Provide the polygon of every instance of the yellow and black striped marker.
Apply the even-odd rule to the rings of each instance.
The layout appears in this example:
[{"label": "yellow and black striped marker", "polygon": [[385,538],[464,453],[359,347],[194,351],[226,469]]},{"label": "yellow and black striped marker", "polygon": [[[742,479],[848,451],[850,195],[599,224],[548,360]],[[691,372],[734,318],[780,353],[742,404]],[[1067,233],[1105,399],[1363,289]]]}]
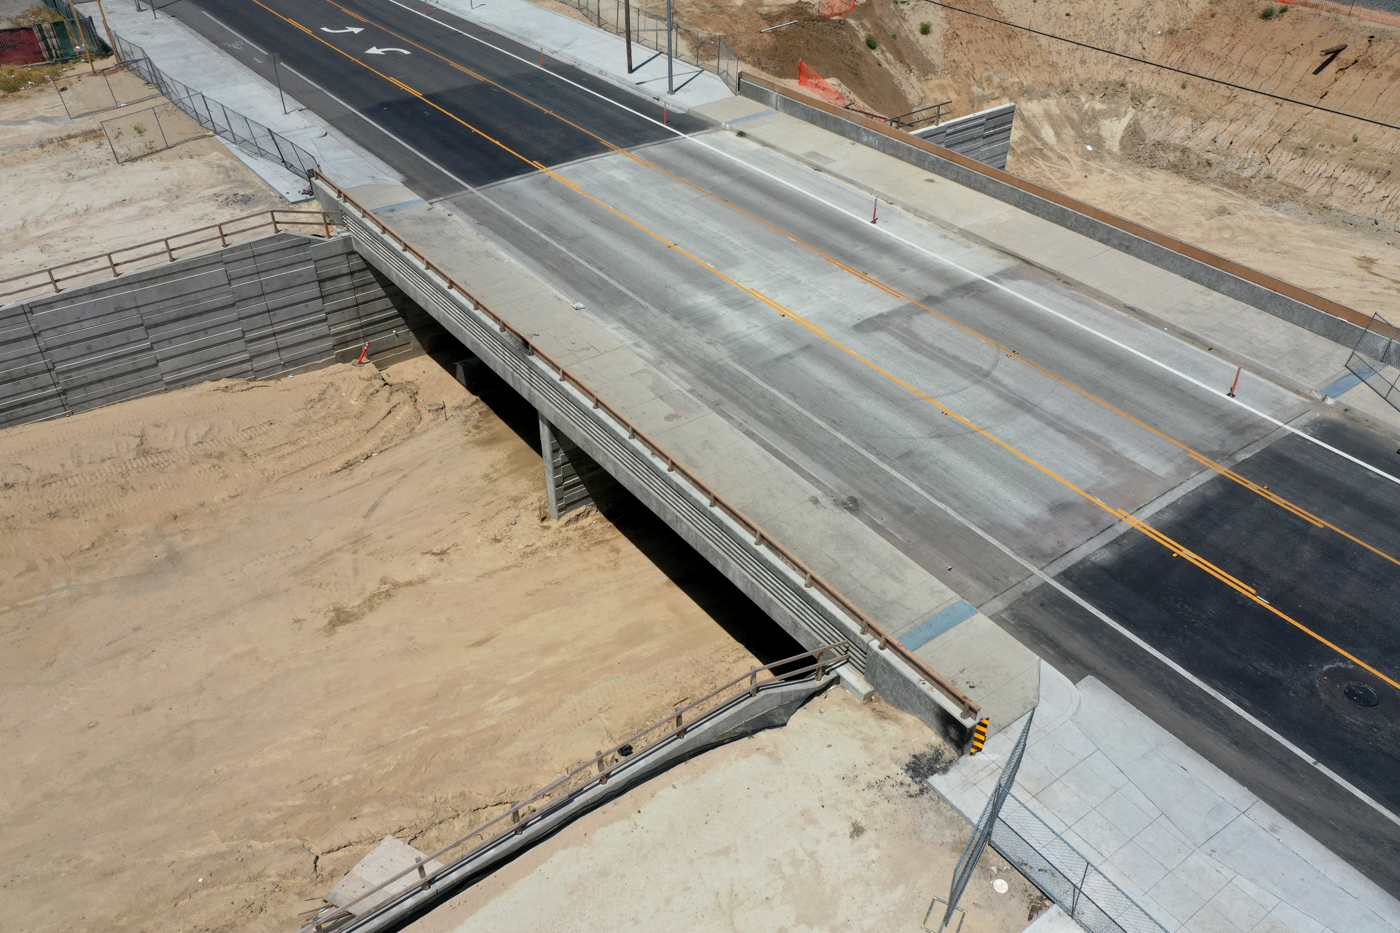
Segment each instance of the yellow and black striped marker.
[{"label": "yellow and black striped marker", "polygon": [[983,748],[986,741],[989,718],[984,717],[976,725],[972,731],[972,739],[969,748],[969,754],[972,755],[979,753]]}]

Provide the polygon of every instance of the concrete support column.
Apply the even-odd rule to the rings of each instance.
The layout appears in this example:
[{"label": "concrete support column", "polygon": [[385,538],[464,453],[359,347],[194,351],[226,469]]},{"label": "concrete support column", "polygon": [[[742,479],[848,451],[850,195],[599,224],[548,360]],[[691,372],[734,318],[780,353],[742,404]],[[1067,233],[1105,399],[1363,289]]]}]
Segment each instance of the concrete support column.
[{"label": "concrete support column", "polygon": [[539,420],[549,517],[555,519],[584,506],[604,507],[621,492],[621,486],[586,453],[540,415]]}]

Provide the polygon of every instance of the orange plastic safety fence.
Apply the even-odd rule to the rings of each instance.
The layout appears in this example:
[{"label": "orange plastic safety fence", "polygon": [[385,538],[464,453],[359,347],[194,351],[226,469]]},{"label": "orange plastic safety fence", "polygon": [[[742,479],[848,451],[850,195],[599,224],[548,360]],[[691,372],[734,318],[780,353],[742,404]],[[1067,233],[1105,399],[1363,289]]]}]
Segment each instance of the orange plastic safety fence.
[{"label": "orange plastic safety fence", "polygon": [[845,107],[847,102],[843,95],[830,83],[803,61],[799,60],[798,75],[799,84],[832,105]]},{"label": "orange plastic safety fence", "polygon": [[832,18],[843,15],[855,7],[857,0],[822,0],[819,4],[819,12],[823,17]]}]

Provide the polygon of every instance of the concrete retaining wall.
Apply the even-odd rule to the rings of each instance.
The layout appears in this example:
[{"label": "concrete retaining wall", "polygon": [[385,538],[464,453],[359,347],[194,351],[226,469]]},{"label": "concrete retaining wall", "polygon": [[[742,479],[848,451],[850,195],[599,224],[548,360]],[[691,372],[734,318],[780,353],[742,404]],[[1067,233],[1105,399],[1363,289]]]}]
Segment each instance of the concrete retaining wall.
[{"label": "concrete retaining wall", "polygon": [[868,125],[849,114],[843,116],[789,96],[745,78],[741,86],[742,95],[780,112],[788,114],[977,191],[1280,318],[1351,349],[1363,333],[1363,328],[1328,312],[1253,282],[1161,243],[1151,241],[1105,221],[1036,194],[988,172],[984,173]]},{"label": "concrete retaining wall", "polygon": [[933,126],[911,131],[912,135],[935,145],[939,145],[999,169],[1005,169],[1007,164],[1016,108],[1015,103],[1008,103]]},{"label": "concrete retaining wall", "polygon": [[354,358],[365,339],[372,340],[372,357],[379,360],[422,348],[413,333],[436,324],[354,252],[350,238],[319,239],[284,232],[164,265],[149,267],[108,280],[0,308],[0,428],[69,414],[134,397],[225,377],[259,378]]}]

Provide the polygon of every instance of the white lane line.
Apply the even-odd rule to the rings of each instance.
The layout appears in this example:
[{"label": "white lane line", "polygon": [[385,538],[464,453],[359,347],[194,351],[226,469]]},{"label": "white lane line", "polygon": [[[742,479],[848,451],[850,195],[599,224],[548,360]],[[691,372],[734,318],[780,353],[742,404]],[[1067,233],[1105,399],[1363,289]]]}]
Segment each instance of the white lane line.
[{"label": "white lane line", "polygon": [[[1397,825],[1400,825],[1400,817],[1390,811],[1354,785],[1324,765],[1280,734],[1250,714],[1240,706],[1193,674],[1185,668],[1124,627],[1090,603],[1069,590],[1057,581],[1045,574],[1038,568],[1018,555],[1007,546],[953,509],[930,494],[904,475],[894,470],[886,464],[814,415],[808,413],[785,395],[774,388],[765,385],[776,397],[810,417],[814,422],[825,428],[834,436],[840,439],[858,453],[883,470],[889,473],[896,479],[975,533],[1006,554],[1033,574],[1040,578],[1110,627],[1171,669],[1179,675],[1218,701],[1224,706],[1274,740],[1295,755],[1309,764],[1338,785]],[[468,190],[492,204],[500,210],[499,206],[495,202],[481,194],[478,190],[464,182],[448,171],[407,144],[402,142],[399,138],[349,106],[333,95],[323,90],[330,97],[396,141],[449,177],[464,185]],[[497,47],[440,21],[432,20],[434,22],[499,51],[527,64],[531,64],[529,61]],[[1328,449],[1334,449],[1282,422],[1261,414],[1260,416],[1294,433],[1309,439]],[[395,5],[414,12],[421,16],[426,15],[404,6],[396,0],[389,0]],[[1156,363],[1156,361],[1136,351],[1130,351],[1150,361]],[[735,157],[729,157],[743,165],[748,165]],[[1171,372],[1176,372],[1163,364],[1157,363],[1161,366]],[[1339,451],[1334,451],[1350,459],[1355,459]],[[576,85],[583,90],[597,94],[589,89]],[[832,205],[828,205],[843,213],[848,213]],[[1383,473],[1384,476],[1398,482],[1395,478]],[[694,139],[683,134],[677,133],[683,138]],[[1045,307],[1037,302],[1032,302],[1034,306]],[[1184,376],[1182,376],[1197,385],[1201,384]],[[757,377],[744,373],[757,382]],[[607,100],[611,99],[599,94],[600,98]],[[304,77],[299,75],[315,86],[320,87]],[[927,252],[920,247],[914,246],[922,252]],[[609,277],[601,276],[606,280],[612,282]],[[1116,344],[1117,342],[1105,337],[1105,339]],[[1010,289],[1002,289],[1016,295]],[[819,203],[828,203],[818,198]],[[630,110],[619,103],[619,107]],[[571,258],[577,259],[565,251]],[[1360,464],[1370,469],[1369,465]],[[1089,329],[1091,333],[1098,333]],[[990,281],[980,276],[985,281]],[[728,155],[721,152],[720,155]],[[763,171],[755,168],[755,171]],[[533,66],[538,68],[537,64]]]},{"label": "white lane line", "polygon": [[[932,259],[989,285],[1149,363],[1227,403],[1233,404],[1258,417],[1398,485],[1400,478],[1372,465],[1249,405],[1161,361],[1005,285],[967,268],[895,233],[887,227],[875,226],[879,232]],[[433,17],[398,0],[388,0],[392,4],[545,73],[560,81],[605,101],[654,125],[802,195],[836,212],[865,223],[868,218],[847,210],[792,182],[775,175],[737,156],[710,145],[701,138],[681,131],[625,104],[539,65],[537,61],[518,55]]]}]

